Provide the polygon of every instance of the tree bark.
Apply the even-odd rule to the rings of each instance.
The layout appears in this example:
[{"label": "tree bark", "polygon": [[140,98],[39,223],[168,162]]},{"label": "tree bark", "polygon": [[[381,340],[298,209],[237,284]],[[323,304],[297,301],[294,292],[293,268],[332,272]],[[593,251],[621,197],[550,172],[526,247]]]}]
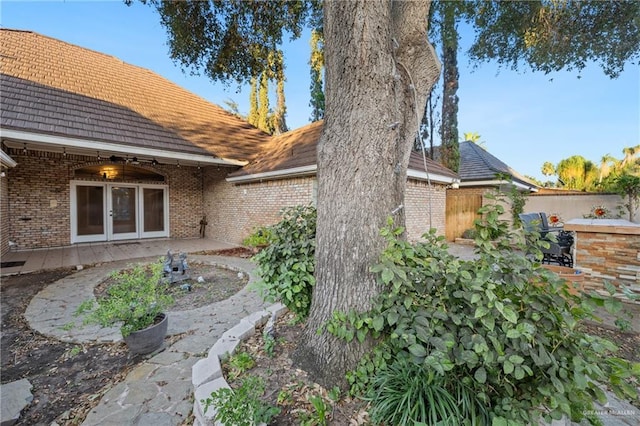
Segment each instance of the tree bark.
[{"label": "tree bark", "polygon": [[453,2],[443,2],[442,13],[443,13],[441,31],[443,50],[443,101],[442,105],[441,152],[442,163],[451,170],[458,172],[460,163],[458,123],[457,117],[458,111],[458,100],[457,91],[459,87],[459,74],[457,61],[458,41],[458,35],[456,27],[456,12],[457,4]]},{"label": "tree bark", "polygon": [[332,316],[333,312],[368,311],[382,289],[368,269],[378,260],[385,243],[378,233],[391,214],[397,225],[404,225],[405,216],[403,207],[408,160],[428,95],[440,72],[440,66],[432,46],[427,39],[427,19],[430,2],[378,1],[326,1],[324,7],[325,63],[326,67],[326,103],[324,131],[318,146],[318,204],[316,264],[316,280],[310,314],[304,335],[294,356],[296,364],[309,372],[314,379],[325,386],[345,385],[344,372],[353,369],[364,354],[371,349],[372,341],[360,345],[355,339],[349,343],[330,335],[326,330],[316,333]]}]

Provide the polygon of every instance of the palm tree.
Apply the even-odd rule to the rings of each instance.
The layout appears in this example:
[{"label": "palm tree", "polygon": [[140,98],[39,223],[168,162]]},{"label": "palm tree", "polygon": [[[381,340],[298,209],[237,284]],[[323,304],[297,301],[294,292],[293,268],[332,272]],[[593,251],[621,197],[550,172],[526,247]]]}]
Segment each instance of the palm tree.
[{"label": "palm tree", "polygon": [[478,143],[479,142],[481,137],[479,133],[475,132],[467,132],[463,133],[463,141],[470,141],[476,143]]},{"label": "palm tree", "polygon": [[636,156],[640,153],[640,145],[635,145],[637,146],[623,148],[624,157],[619,167],[623,170],[629,166],[635,163]]},{"label": "palm tree", "polygon": [[543,163],[541,170],[544,176],[551,176],[556,174],[556,169],[554,165],[550,162],[549,163],[548,161]]},{"label": "palm tree", "polygon": [[601,159],[598,182],[602,183],[603,179],[607,177],[611,173],[612,169],[616,168],[619,162],[617,159],[609,154],[605,154]]},{"label": "palm tree", "polygon": [[597,180],[596,168],[594,164],[583,157],[578,155],[574,155],[559,162],[556,171],[559,178],[564,181],[568,189],[585,190],[590,190],[593,184]]}]

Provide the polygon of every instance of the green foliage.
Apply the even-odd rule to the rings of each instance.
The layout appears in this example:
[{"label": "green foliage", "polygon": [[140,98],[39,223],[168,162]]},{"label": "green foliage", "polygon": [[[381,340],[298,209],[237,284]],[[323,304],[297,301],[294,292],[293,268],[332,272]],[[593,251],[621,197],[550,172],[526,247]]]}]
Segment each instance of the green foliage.
[{"label": "green foliage", "polygon": [[504,1],[500,2],[476,2],[477,9],[473,16],[473,23],[476,30],[476,39],[469,51],[470,59],[476,61],[493,61],[516,70],[528,65],[532,70],[547,73],[562,70],[582,70],[589,62],[596,61],[607,75],[615,79],[624,68],[625,63],[633,64],[640,57],[640,27],[637,22],[640,11],[640,3],[632,1],[605,2],[601,1],[538,1],[516,2]]},{"label": "green foliage", "polygon": [[243,373],[255,366],[255,361],[251,355],[247,352],[242,352],[234,354],[230,357],[227,363],[229,368],[228,378],[232,381],[239,377]]},{"label": "green foliage", "polygon": [[475,239],[476,235],[476,231],[475,228],[469,228],[464,231],[462,235],[462,238],[469,239]]},{"label": "green foliage", "polygon": [[527,201],[528,193],[523,191],[519,191],[514,185],[510,190],[510,194],[509,198],[511,202],[511,213],[514,227],[519,229],[521,222],[519,215],[524,212],[524,207]]},{"label": "green foliage", "polygon": [[444,376],[436,374],[434,370],[415,363],[406,358],[400,358],[390,366],[382,370],[375,376],[365,399],[371,402],[370,417],[373,424],[405,425],[416,424],[451,426],[466,425],[488,425],[489,416],[482,403],[478,401],[470,389],[458,381],[447,383]]},{"label": "green foliage", "polygon": [[292,401],[292,395],[290,391],[286,390],[280,390],[278,393],[277,399],[276,401],[278,405],[283,405],[290,404]]},{"label": "green foliage", "polygon": [[283,209],[281,213],[282,218],[280,222],[271,227],[270,245],[255,256],[254,259],[258,265],[258,272],[261,278],[260,284],[267,299],[280,300],[292,312],[299,318],[305,318],[309,312],[313,287],[315,283],[314,273],[315,269],[315,253],[316,209],[312,206],[297,206]]},{"label": "green foliage", "polygon": [[127,270],[116,272],[111,275],[115,283],[107,288],[106,295],[97,299],[84,301],[76,311],[76,315],[87,313],[84,319],[84,324],[95,323],[103,327],[108,327],[121,323],[121,332],[124,338],[133,332],[147,328],[153,324],[156,317],[173,303],[173,298],[166,291],[166,285],[162,280],[163,263],[159,261],[146,266],[138,264]]},{"label": "green foliage", "polygon": [[265,332],[263,334],[264,350],[268,357],[273,358],[275,354],[276,339],[272,336],[274,335]]},{"label": "green foliage", "polygon": [[65,331],[69,331],[75,328],[75,324],[72,320],[71,322],[68,322],[59,328]]},{"label": "green foliage", "polygon": [[597,166],[592,162],[579,155],[574,155],[559,162],[556,169],[557,174],[559,178],[564,184],[564,188],[577,190],[590,191],[595,189],[599,174]]},{"label": "green foliage", "polygon": [[212,392],[210,397],[201,401],[204,405],[204,409],[205,413],[212,405],[216,408],[215,420],[225,425],[244,426],[251,426],[270,422],[272,418],[279,414],[280,409],[269,405],[260,399],[265,390],[265,383],[261,378],[254,376],[247,376],[241,382],[240,386],[236,389],[222,388]]},{"label": "green foliage", "polygon": [[640,204],[640,176],[628,174],[623,174],[614,179],[613,189],[620,195],[627,198],[627,202],[623,205],[627,210],[629,214],[629,221],[633,221],[634,216]]},{"label": "green foliage", "polygon": [[311,44],[310,71],[310,105],[312,109],[310,120],[313,122],[323,119],[325,107],[325,99],[323,87],[324,52],[324,39],[321,31],[314,29],[311,32],[310,46]]},{"label": "green foliage", "polygon": [[341,391],[339,387],[337,385],[330,390],[328,392],[328,396],[331,401],[336,402],[340,400],[341,396]]},{"label": "green foliage", "polygon": [[301,426],[326,426],[328,423],[328,413],[330,408],[322,397],[317,395],[311,395],[309,398],[309,402],[312,404],[314,411],[310,413],[306,413],[302,416],[301,421]]},{"label": "green foliage", "polygon": [[[348,377],[354,391],[370,388],[389,367],[402,358],[440,376],[445,389],[464,386],[481,402],[476,408],[487,407],[494,422],[512,422],[516,424],[533,424],[542,416],[547,422],[565,415],[578,422],[593,408],[593,401],[603,402],[606,397],[599,386],[606,383],[620,397],[637,401],[639,397],[636,387],[640,379],[640,366],[615,357],[615,346],[606,340],[586,334],[580,327],[580,321],[593,318],[594,302],[585,295],[571,296],[566,282],[513,248],[510,242],[515,239],[507,223],[499,220],[503,208],[498,204],[481,208],[483,219],[477,223],[476,252],[479,259],[465,262],[449,254],[442,237],[437,237],[434,231],[424,236],[425,242],[411,244],[398,238],[403,229],[386,228],[381,231],[388,243],[379,263],[371,268],[386,288],[375,308],[367,314],[335,314],[327,329],[339,334],[364,338],[368,333],[381,337],[380,345]],[[496,242],[489,239],[493,233],[501,236]]]},{"label": "green foliage", "polygon": [[249,236],[244,239],[242,243],[244,246],[253,247],[264,246],[268,245],[272,234],[272,231],[270,227],[257,227]]},{"label": "green foliage", "polygon": [[82,347],[78,345],[76,345],[72,347],[69,352],[69,356],[70,358],[74,357],[78,355],[82,352]]},{"label": "green foliage", "polygon": [[278,72],[272,60],[273,49],[281,44],[284,33],[293,39],[300,37],[304,26],[320,11],[319,2],[260,2],[215,2],[209,1],[187,2],[167,2],[156,0],[147,0],[160,14],[160,21],[167,31],[171,59],[180,64],[183,68],[201,72],[212,79],[226,82],[234,80],[241,84],[266,71],[273,73]]}]

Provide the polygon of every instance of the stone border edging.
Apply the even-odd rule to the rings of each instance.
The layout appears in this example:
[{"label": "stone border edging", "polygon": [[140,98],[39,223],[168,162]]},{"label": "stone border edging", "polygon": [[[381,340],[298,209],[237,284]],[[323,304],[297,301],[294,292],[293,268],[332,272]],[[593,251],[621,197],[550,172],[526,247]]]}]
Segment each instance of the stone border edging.
[{"label": "stone border edging", "polygon": [[[224,360],[234,353],[240,342],[255,333],[255,328],[269,321],[273,321],[281,316],[287,309],[283,304],[277,303],[241,319],[239,323],[224,333],[209,350],[207,357],[200,360],[192,366],[192,381],[194,388],[194,404],[193,413],[195,418],[193,426],[206,425],[213,425],[213,419],[216,413],[215,407],[210,407],[205,414],[201,400],[209,397],[211,393],[222,388],[230,388],[223,375],[220,361]],[[214,425],[222,425],[218,421]]]},{"label": "stone border edging", "polygon": [[[121,341],[122,337],[118,326],[102,327],[96,324],[83,324],[83,315],[76,316],[75,312],[82,302],[95,299],[94,288],[109,276],[112,272],[137,264],[146,264],[156,261],[157,257],[146,257],[105,263],[75,272],[45,287],[34,296],[25,309],[24,316],[30,328],[46,336],[51,337],[66,343],[80,344],[87,343],[111,343]],[[226,299],[226,301],[250,291],[250,286],[256,281],[255,266],[247,259],[222,256],[195,255],[190,258],[191,262],[242,273],[248,276],[248,283],[234,294]],[[197,327],[193,318],[209,310],[218,301],[211,304],[187,310],[175,311],[168,310],[169,320],[168,335],[174,335],[192,330]],[[66,324],[73,324],[67,329]]]}]

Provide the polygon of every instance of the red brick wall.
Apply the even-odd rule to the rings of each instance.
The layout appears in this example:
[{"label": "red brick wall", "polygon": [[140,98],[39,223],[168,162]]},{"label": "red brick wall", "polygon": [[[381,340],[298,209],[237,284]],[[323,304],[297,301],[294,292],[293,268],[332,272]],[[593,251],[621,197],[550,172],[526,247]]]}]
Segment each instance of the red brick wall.
[{"label": "red brick wall", "polygon": [[408,180],[405,195],[405,208],[407,235],[409,240],[416,240],[433,228],[437,229],[437,235],[444,235],[445,231],[446,191],[446,187],[442,185],[432,184],[430,188],[427,182],[412,180]]},{"label": "red brick wall", "polygon": [[232,170],[223,168],[219,170],[210,168],[205,172],[204,185],[205,208],[208,217],[207,236],[239,244],[258,227],[277,223],[280,218],[279,213],[282,208],[287,206],[306,205],[313,203],[315,197],[314,192],[315,178],[307,177],[259,182],[236,185],[225,181],[224,177]]},{"label": "red brick wall", "polygon": [[71,155],[64,157],[60,154],[29,151],[24,155],[21,150],[11,150],[10,155],[19,164],[7,172],[8,177],[9,231],[9,239],[17,243],[17,249],[53,247],[70,244],[70,220],[69,216],[70,204],[70,190],[69,183],[70,169],[75,160]]},{"label": "red brick wall", "polygon": [[[6,171],[7,176],[2,180],[8,187],[6,191],[7,201],[3,198],[2,243],[5,248],[5,239],[15,241],[20,249],[53,247],[69,245],[71,240],[70,219],[70,182],[73,178],[73,170],[91,164],[98,164],[97,158],[77,155],[28,151],[26,155],[20,149],[14,149],[7,152],[19,165]],[[202,171],[194,167],[177,167],[173,165],[160,165],[154,168],[149,165],[140,167],[151,169],[165,176],[169,189],[170,236],[176,238],[197,237],[199,233],[199,222],[203,214],[202,179]]]},{"label": "red brick wall", "polygon": [[[279,212],[283,206],[307,205],[316,202],[315,177],[295,178],[236,185],[222,180],[230,170],[215,170],[210,168],[206,171],[204,181],[205,207],[208,218],[207,236],[239,244],[257,227],[276,223],[279,219]],[[438,229],[439,234],[444,234],[446,191],[443,185],[432,185],[431,196],[426,182],[409,180],[405,197],[405,210],[409,238],[415,240],[429,230],[429,198],[431,198],[432,226]]]},{"label": "red brick wall", "polygon": [[202,188],[204,169],[199,169],[196,167],[188,167],[184,166],[178,167],[171,165],[162,165],[158,168],[166,173],[169,190],[170,236],[173,238],[188,238],[199,237],[200,227],[200,221],[204,214]]},{"label": "red brick wall", "polygon": [[585,287],[588,289],[603,290],[603,280],[607,280],[618,287],[622,285],[630,287],[636,292],[640,294],[640,235],[581,232],[576,231],[576,241],[575,268],[582,270],[586,273],[585,278]]},{"label": "red brick wall", "polygon": [[[170,236],[174,238],[199,237],[200,220],[205,213],[209,222],[206,231],[207,237],[235,243],[239,243],[258,226],[268,225],[278,222],[280,209],[285,206],[306,205],[316,201],[315,177],[307,177],[236,185],[225,181],[227,174],[235,169],[226,167],[210,167],[203,168],[169,165],[160,165],[152,169],[164,175],[169,188]],[[69,245],[71,236],[70,225],[70,181],[76,168],[98,163],[97,158],[82,156],[30,151],[26,155],[16,148],[9,153],[19,164],[6,172],[7,176],[1,182],[9,188],[2,187],[2,217],[2,237],[3,250],[7,247],[9,239],[17,243],[19,249],[52,247]],[[442,235],[445,226],[444,211],[446,199],[444,187],[440,185],[432,185],[431,196],[426,183],[410,180],[407,187],[405,203],[408,235],[412,239],[416,239],[429,230],[429,202],[431,202],[432,224]]]},{"label": "red brick wall", "polygon": [[9,251],[9,233],[10,229],[9,214],[8,191],[8,170],[2,169],[6,176],[0,178],[0,256],[3,255]]}]

